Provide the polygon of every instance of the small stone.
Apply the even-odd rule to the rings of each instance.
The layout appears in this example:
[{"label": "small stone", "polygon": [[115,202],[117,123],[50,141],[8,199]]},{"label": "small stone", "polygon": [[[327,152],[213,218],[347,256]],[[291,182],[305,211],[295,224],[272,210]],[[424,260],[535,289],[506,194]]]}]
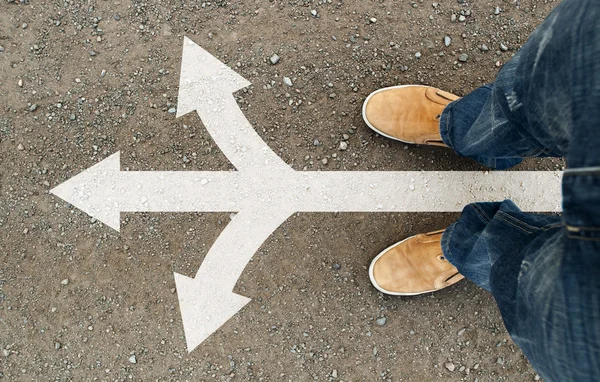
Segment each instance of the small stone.
[{"label": "small stone", "polygon": [[386,324],[387,320],[387,318],[385,317],[381,317],[377,319],[376,322],[377,325],[382,326]]},{"label": "small stone", "polygon": [[340,264],[336,263],[335,262],[332,266],[333,269],[335,270],[339,270],[341,268]]},{"label": "small stone", "polygon": [[449,36],[445,36],[444,39],[444,44],[447,48],[451,43],[451,37]]},{"label": "small stone", "polygon": [[61,281],[61,285],[64,285],[65,286],[69,284],[69,279],[67,278],[68,279],[64,279]]},{"label": "small stone", "polygon": [[293,86],[292,80],[288,77],[283,77],[283,80],[284,84],[290,87]]},{"label": "small stone", "polygon": [[501,11],[500,7],[496,6],[498,7],[495,7],[494,14],[495,15],[499,15]]},{"label": "small stone", "polygon": [[466,330],[466,328],[461,328],[463,329],[460,329],[457,333],[458,336],[461,336]]},{"label": "small stone", "polygon": [[95,57],[97,53],[95,51],[91,50],[89,51],[89,55],[93,57],[94,55]]},{"label": "small stone", "polygon": [[35,112],[33,111],[37,110],[38,106],[37,104],[32,104],[29,108],[30,112]]},{"label": "small stone", "polygon": [[466,21],[466,17],[462,15],[460,15],[458,19],[460,23],[461,22],[465,22]]},{"label": "small stone", "polygon": [[92,325],[90,325],[86,328],[90,331],[94,331],[92,330],[94,329]]},{"label": "small stone", "polygon": [[273,65],[277,64],[280,60],[280,56],[276,55],[278,54],[274,54],[270,57],[270,61],[272,65]]},{"label": "small stone", "polygon": [[321,161],[323,165],[327,165],[328,164],[328,160],[327,158],[323,158]]},{"label": "small stone", "polygon": [[55,350],[59,350],[61,347],[61,343],[59,342],[55,342],[54,346]]},{"label": "small stone", "polygon": [[3,353],[4,357],[8,357],[10,355],[10,351],[7,349],[3,349]]},{"label": "small stone", "polygon": [[334,369],[331,374],[332,378],[336,378],[338,377],[338,373],[337,370]]},{"label": "small stone", "polygon": [[413,191],[415,190],[415,186],[412,184],[410,184],[409,187],[410,190]]},{"label": "small stone", "polygon": [[480,46],[480,50],[484,51],[482,52],[486,52],[490,49],[489,48],[486,44],[483,44]]},{"label": "small stone", "polygon": [[377,347],[373,347],[372,354],[373,352],[373,356],[377,356],[378,352],[378,351]]},{"label": "small stone", "polygon": [[311,14],[313,17],[317,17],[317,12],[314,8],[312,11],[311,9]]},{"label": "small stone", "polygon": [[22,29],[27,29],[28,25],[27,23],[23,23],[22,25]]},{"label": "small stone", "polygon": [[467,54],[464,53],[462,54],[458,57],[458,59],[461,63],[462,62],[467,62],[469,57]]},{"label": "small stone", "polygon": [[501,357],[497,358],[497,359],[496,363],[500,365],[504,365],[505,361],[502,357]]},{"label": "small stone", "polygon": [[508,50],[508,48],[505,44],[501,43],[500,46],[501,51],[505,51],[504,52]]},{"label": "small stone", "polygon": [[445,368],[451,372],[453,372],[455,370],[455,366],[452,362],[448,362],[444,364]]},{"label": "small stone", "polygon": [[437,8],[439,5],[439,3],[437,2],[433,2],[432,5],[433,8]]},{"label": "small stone", "polygon": [[101,73],[101,77],[104,77],[106,75],[107,71],[106,70],[102,70]]},{"label": "small stone", "polygon": [[320,145],[320,141],[318,139],[314,139],[313,144],[314,146],[318,146]]},{"label": "small stone", "polygon": [[376,23],[377,21],[378,20],[374,17],[372,17],[369,19],[370,23]]},{"label": "small stone", "polygon": [[115,21],[120,21],[121,17],[117,14],[116,13],[113,17]]},{"label": "small stone", "polygon": [[339,150],[343,151],[347,150],[348,146],[348,143],[344,141],[343,141],[341,142],[340,142],[339,146]]},{"label": "small stone", "polygon": [[456,22],[457,17],[456,14],[452,14],[450,19],[452,23],[453,22]]},{"label": "small stone", "polygon": [[17,147],[17,150],[22,151],[24,150],[24,146],[23,145],[19,143]]},{"label": "small stone", "polygon": [[336,97],[336,93],[330,93],[329,95],[329,99],[330,98],[332,99]]},{"label": "small stone", "polygon": [[415,58],[420,59],[422,55],[420,52],[416,52],[415,54]]},{"label": "small stone", "polygon": [[5,51],[5,48],[4,47],[0,45],[0,53]]},{"label": "small stone", "polygon": [[177,111],[178,110],[174,107],[170,108],[168,111],[168,113],[173,114],[175,114]]},{"label": "small stone", "polygon": [[137,360],[135,355],[131,355],[128,359],[130,363],[135,364],[137,363]]}]

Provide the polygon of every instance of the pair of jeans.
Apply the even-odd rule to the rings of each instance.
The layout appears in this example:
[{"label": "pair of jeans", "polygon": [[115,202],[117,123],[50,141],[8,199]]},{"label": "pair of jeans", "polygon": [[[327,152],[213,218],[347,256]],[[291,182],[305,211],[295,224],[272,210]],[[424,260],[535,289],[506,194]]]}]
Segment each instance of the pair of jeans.
[{"label": "pair of jeans", "polygon": [[568,165],[562,179],[563,216],[524,213],[511,201],[472,204],[465,207],[459,219],[446,230],[442,238],[442,250],[447,259],[467,278],[493,294],[509,333],[539,374],[547,381],[600,381],[600,2],[596,0],[564,0],[537,29],[518,53],[502,68],[493,84],[484,86],[447,106],[439,120],[442,140],[459,154],[495,169],[506,169],[519,163],[526,157],[557,156],[565,157]]}]

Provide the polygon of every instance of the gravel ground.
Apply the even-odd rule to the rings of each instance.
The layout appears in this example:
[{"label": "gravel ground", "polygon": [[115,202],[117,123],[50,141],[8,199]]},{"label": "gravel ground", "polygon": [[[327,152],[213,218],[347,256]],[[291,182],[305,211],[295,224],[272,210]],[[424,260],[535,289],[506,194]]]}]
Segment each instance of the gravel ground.
[{"label": "gravel ground", "polygon": [[[48,193],[50,189],[120,149],[123,170],[225,170],[233,168],[218,149],[194,113],[175,120],[182,40],[186,35],[254,84],[237,94],[238,103],[259,134],[288,163],[298,170],[478,170],[482,167],[443,148],[408,146],[377,136],[363,124],[359,109],[367,95],[380,87],[401,84],[428,84],[462,95],[491,80],[558,1],[518,0],[361,1],[357,0],[288,1],[96,0],[0,0],[0,349],[0,378],[9,381],[93,380],[222,381],[531,381],[540,379],[508,335],[491,295],[466,280],[439,293],[410,298],[392,298],[378,293],[369,283],[367,269],[372,257],[392,243],[407,236],[446,227],[459,214],[298,214],[289,219],[267,240],[245,270],[234,291],[254,300],[191,354],[187,353],[172,272],[193,276],[206,253],[231,216],[225,213],[123,214],[120,234]],[[516,170],[558,170],[565,165],[561,159],[524,161]]]}]

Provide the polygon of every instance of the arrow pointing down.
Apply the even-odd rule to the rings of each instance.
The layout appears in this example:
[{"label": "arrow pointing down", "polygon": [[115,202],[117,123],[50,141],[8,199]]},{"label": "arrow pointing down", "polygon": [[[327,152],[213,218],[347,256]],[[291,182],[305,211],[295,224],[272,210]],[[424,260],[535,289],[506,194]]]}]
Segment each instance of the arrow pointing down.
[{"label": "arrow pointing down", "polygon": [[295,212],[427,212],[459,211],[467,204],[475,201],[512,199],[526,211],[560,211],[562,173],[545,171],[501,172],[437,172],[415,171],[379,172],[365,171],[295,171],[278,157],[260,137],[246,119],[236,103],[233,92],[251,84],[190,40],[185,37],[181,71],[177,117],[195,110],[219,147],[238,171],[120,171],[120,157],[118,152],[49,191],[118,231],[121,212],[238,212],[211,247],[194,278],[174,274],[188,351],[192,351],[251,300],[231,292],[245,267],[259,247],[279,225]]}]

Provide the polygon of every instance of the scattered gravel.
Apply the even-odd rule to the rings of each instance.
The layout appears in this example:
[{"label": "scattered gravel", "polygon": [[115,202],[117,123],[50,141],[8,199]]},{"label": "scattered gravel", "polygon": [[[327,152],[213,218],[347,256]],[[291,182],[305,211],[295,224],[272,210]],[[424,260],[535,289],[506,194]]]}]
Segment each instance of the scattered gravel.
[{"label": "scattered gravel", "polygon": [[280,60],[280,56],[276,55],[278,54],[273,54],[270,58],[270,63],[273,65],[277,64]]}]

